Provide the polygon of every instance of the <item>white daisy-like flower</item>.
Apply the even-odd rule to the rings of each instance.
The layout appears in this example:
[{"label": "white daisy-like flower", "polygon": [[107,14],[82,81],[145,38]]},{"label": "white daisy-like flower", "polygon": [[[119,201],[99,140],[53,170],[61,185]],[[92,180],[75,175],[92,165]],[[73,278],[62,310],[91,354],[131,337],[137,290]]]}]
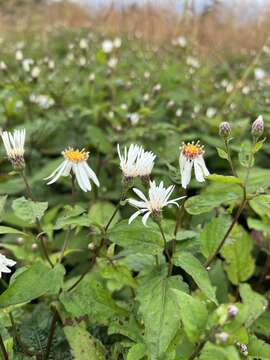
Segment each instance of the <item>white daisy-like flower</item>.
[{"label": "white daisy-like flower", "polygon": [[149,199],[147,199],[143,192],[136,188],[132,189],[138,196],[141,200],[132,199],[128,199],[129,204],[139,209],[129,218],[129,224],[139,216],[139,215],[144,214],[142,221],[143,224],[146,225],[148,219],[151,214],[154,216],[159,216],[162,210],[162,208],[168,205],[174,205],[179,206],[177,201],[182,199],[186,196],[184,196],[170,200],[169,199],[174,190],[174,186],[172,185],[167,188],[164,187],[163,181],[161,181],[159,185],[156,185],[155,181],[150,181],[149,195]]},{"label": "white daisy-like flower", "polygon": [[90,180],[92,180],[99,188],[100,184],[99,181],[94,171],[88,166],[87,160],[89,157],[89,152],[84,151],[84,149],[80,150],[75,150],[72,148],[63,151],[62,154],[65,160],[56,168],[50,176],[44,180],[51,180],[46,184],[49,185],[55,182],[62,176],[67,177],[71,172],[74,174],[78,184],[81,189],[85,192],[90,191],[92,187]]},{"label": "white daisy-like flower", "polygon": [[198,142],[196,143],[192,142],[187,144],[183,143],[179,150],[181,150],[179,160],[182,188],[186,188],[189,183],[191,179],[191,175],[193,166],[194,166],[195,177],[198,182],[204,182],[206,177],[210,174],[206,166],[203,157],[204,152],[203,147]]},{"label": "white daisy-like flower", "polygon": [[8,268],[13,266],[17,263],[15,261],[8,258],[7,257],[0,253],[0,279],[2,274],[3,273],[9,273],[12,271]]},{"label": "white daisy-like flower", "polygon": [[104,53],[111,53],[114,47],[114,45],[112,41],[110,40],[104,40],[102,43],[102,49]]},{"label": "white daisy-like flower", "polygon": [[1,133],[1,135],[3,142],[8,158],[11,162],[14,168],[17,169],[23,169],[25,165],[24,158],[24,148],[26,132],[25,129],[21,129],[23,130],[15,130],[13,134],[11,132],[5,131]]},{"label": "white daisy-like flower", "polygon": [[120,167],[122,171],[125,178],[133,178],[139,176],[143,178],[149,177],[151,173],[154,166],[154,161],[156,157],[153,153],[149,151],[145,151],[141,146],[137,145],[131,144],[128,150],[125,146],[124,150],[124,154],[121,154],[120,147],[118,143],[117,149],[120,161]]}]

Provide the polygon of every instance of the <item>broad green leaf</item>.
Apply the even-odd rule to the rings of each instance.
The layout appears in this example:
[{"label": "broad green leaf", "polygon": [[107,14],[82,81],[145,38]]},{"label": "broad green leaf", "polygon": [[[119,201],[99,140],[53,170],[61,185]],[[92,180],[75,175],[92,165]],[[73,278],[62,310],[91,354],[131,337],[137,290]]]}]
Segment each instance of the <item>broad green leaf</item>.
[{"label": "broad green leaf", "polygon": [[216,148],[218,153],[218,154],[220,158],[228,160],[228,155],[226,151],[218,147]]},{"label": "broad green leaf", "polygon": [[207,297],[214,302],[217,303],[215,292],[215,288],[211,285],[208,273],[198,259],[191,254],[187,252],[183,252],[179,253],[176,253],[174,257],[174,264],[182,268],[187,273],[191,276],[198,286]]},{"label": "broad green leaf", "polygon": [[270,358],[270,345],[267,343],[259,339],[255,336],[254,335],[250,337],[250,340],[248,344],[248,354],[252,359],[269,360]]},{"label": "broad green leaf", "polygon": [[35,202],[31,200],[27,200],[26,198],[22,197],[19,198],[13,201],[12,206],[16,216],[23,220],[27,222],[34,223],[36,219],[41,219],[45,212],[48,206],[48,202]]},{"label": "broad green leaf", "polygon": [[255,266],[254,261],[251,255],[253,245],[252,241],[247,233],[239,226],[235,226],[232,232],[226,242],[221,251],[222,256],[225,258],[225,269],[231,282],[236,285],[248,279],[253,273]]},{"label": "broad green leaf", "polygon": [[133,253],[153,254],[158,254],[163,252],[163,241],[160,233],[156,227],[145,227],[140,221],[136,221],[129,225],[126,221],[122,221],[116,225],[108,232],[108,236],[111,241],[124,248],[128,248],[124,252]]},{"label": "broad green leaf", "polygon": [[91,320],[91,323],[107,324],[110,318],[116,315],[125,315],[126,311],[117,305],[115,301],[112,298],[110,293],[104,283],[102,279],[98,274],[91,272],[85,276],[78,286],[71,291],[62,292],[60,296],[60,300],[66,311],[77,317],[88,315]]},{"label": "broad green leaf", "polygon": [[10,227],[4,226],[0,226],[0,234],[21,234],[25,235],[26,234],[16,229]]},{"label": "broad green leaf", "polygon": [[93,125],[89,125],[87,128],[87,132],[85,135],[86,138],[92,146],[96,147],[101,153],[106,154],[111,153],[112,151],[112,146],[106,134],[102,128],[103,127],[97,127]]},{"label": "broad green leaf", "polygon": [[247,140],[242,143],[240,152],[239,153],[239,161],[242,166],[246,168],[251,167],[254,165],[254,157],[251,143]]},{"label": "broad green leaf", "polygon": [[226,204],[236,200],[238,199],[238,195],[237,193],[229,192],[217,192],[213,194],[211,193],[206,193],[201,195],[197,195],[189,198],[185,203],[185,207],[188,213],[192,215],[197,215],[209,212],[222,204]]},{"label": "broad green leaf", "polygon": [[120,322],[115,321],[110,324],[108,328],[108,335],[116,334],[120,334],[128,338],[136,343],[142,343],[143,341],[143,337],[142,332],[143,334],[143,329],[139,326],[138,321],[131,315],[128,321],[122,321],[124,320],[118,321]]},{"label": "broad green leaf", "polygon": [[256,292],[252,290],[249,284],[241,284],[239,288],[240,294],[241,297],[243,302],[248,308],[248,316],[245,324],[248,329],[252,323],[253,324],[264,312],[267,308],[267,301],[263,296]]},{"label": "broad green leaf", "polygon": [[133,345],[129,350],[127,356],[127,360],[141,360],[146,354],[146,346],[144,344],[140,343]]},{"label": "broad green leaf", "polygon": [[213,344],[211,342],[207,342],[203,349],[199,358],[199,360],[241,360],[240,356],[238,352],[234,346],[230,346],[224,347]]},{"label": "broad green leaf", "polygon": [[176,296],[177,303],[180,309],[180,313],[185,332],[188,338],[192,343],[196,343],[199,339],[204,333],[206,327],[208,316],[207,307],[203,302],[196,298],[190,295],[178,290],[173,290]]},{"label": "broad green leaf", "polygon": [[224,183],[242,184],[243,184],[243,180],[237,177],[233,176],[225,176],[216,174],[212,174],[207,177],[207,180],[210,180],[215,182]]},{"label": "broad green leaf", "polygon": [[7,199],[7,195],[5,196],[0,196],[0,220],[1,222],[1,217],[4,210],[5,204]]},{"label": "broad green leaf", "polygon": [[22,272],[18,269],[19,275],[14,274],[15,278],[7,290],[3,292],[0,296],[0,308],[8,307],[13,305],[17,305],[29,302],[43,295],[48,294],[56,294],[59,290],[62,285],[65,272],[65,270],[63,266],[59,264],[52,269],[48,267],[42,262],[38,262],[33,265]]},{"label": "broad green leaf", "polygon": [[266,310],[254,323],[252,328],[255,333],[263,336],[268,338],[269,336],[270,338],[270,326],[269,328],[270,320],[270,310]]},{"label": "broad green leaf", "polygon": [[249,201],[249,203],[252,209],[259,215],[263,217],[264,216],[270,217],[270,195],[259,195]]},{"label": "broad green leaf", "polygon": [[188,289],[179,276],[167,277],[166,274],[161,274],[153,272],[144,277],[141,281],[140,286],[137,290],[137,299],[140,304],[139,308],[145,327],[145,341],[148,353],[150,359],[164,359],[166,352],[180,325],[180,312],[175,311],[176,306],[175,298],[172,290],[177,289],[185,292]]},{"label": "broad green leaf", "polygon": [[207,258],[214,254],[216,250],[221,242],[228,228],[229,222],[227,217],[223,216],[218,216],[220,217],[214,218],[209,222],[205,224],[203,230],[200,235],[201,250],[203,255]]},{"label": "broad green leaf", "polygon": [[[105,227],[113,214],[115,210],[115,206],[109,202],[103,201],[99,201],[94,204],[90,209],[89,214],[90,223],[93,225],[97,225],[103,227]],[[114,224],[118,221],[120,217],[119,213],[118,211],[112,222],[110,226],[112,228]]]},{"label": "broad green leaf", "polygon": [[270,234],[270,223],[269,225],[265,223],[258,219],[248,218],[247,220],[248,226],[250,229],[254,229],[260,231],[261,231],[267,234]]},{"label": "broad green leaf", "polygon": [[211,268],[209,272],[209,277],[211,282],[214,287],[216,287],[216,296],[219,303],[224,303],[228,302],[228,296],[229,282],[223,267],[222,262],[221,260],[217,259],[211,266]]},{"label": "broad green leaf", "polygon": [[259,151],[263,146],[266,140],[266,138],[263,138],[263,139],[255,143],[257,144],[253,145],[252,150],[253,153],[255,153]]}]

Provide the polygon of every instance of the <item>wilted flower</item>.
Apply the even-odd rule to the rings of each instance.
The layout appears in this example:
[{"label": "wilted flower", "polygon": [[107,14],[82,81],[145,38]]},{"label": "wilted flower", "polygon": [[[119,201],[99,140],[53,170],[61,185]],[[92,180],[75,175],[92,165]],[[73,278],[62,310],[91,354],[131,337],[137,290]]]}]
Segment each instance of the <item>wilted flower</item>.
[{"label": "wilted flower", "polygon": [[51,175],[44,180],[51,180],[46,184],[49,185],[55,182],[62,176],[66,177],[72,172],[75,176],[78,184],[81,189],[85,192],[90,191],[92,187],[89,178],[98,186],[100,185],[97,177],[95,173],[89,166],[87,163],[87,160],[89,156],[89,152],[84,151],[84,149],[80,150],[81,151],[72,149],[74,148],[70,148],[62,152],[62,154],[65,160],[61,163]]},{"label": "wilted flower", "polygon": [[1,133],[1,135],[4,145],[8,158],[11,162],[15,170],[21,170],[25,167],[24,154],[24,150],[25,136],[26,134],[25,129],[21,129],[23,130],[15,130],[13,134],[10,132],[5,131]]},{"label": "wilted flower", "polygon": [[81,39],[79,43],[79,47],[82,49],[87,49],[88,48],[88,44],[87,40],[83,38],[84,39]]},{"label": "wilted flower", "polygon": [[262,115],[261,115],[253,122],[251,132],[253,136],[258,137],[262,135],[264,131],[264,121]]},{"label": "wilted flower", "polygon": [[139,201],[135,199],[128,199],[129,204],[140,209],[134,213],[129,219],[129,225],[136,218],[141,214],[144,214],[142,221],[145,226],[150,215],[154,216],[155,218],[161,215],[162,208],[168,205],[172,204],[178,206],[177,201],[182,199],[185,197],[181,197],[170,200],[169,199],[174,190],[174,186],[172,185],[165,189],[163,182],[161,181],[159,185],[160,186],[156,185],[155,181],[150,181],[149,196],[149,201],[143,193],[143,192],[136,188],[132,190],[138,195],[141,200]]},{"label": "wilted flower", "polygon": [[230,136],[231,132],[231,127],[229,122],[221,122],[219,126],[219,134],[221,137],[228,138]]},{"label": "wilted flower", "polygon": [[113,49],[114,45],[112,41],[110,40],[104,40],[102,43],[102,49],[104,52],[105,53],[111,53]]},{"label": "wilted flower", "polygon": [[40,68],[36,66],[32,69],[31,74],[32,78],[37,79],[39,77],[40,73]]},{"label": "wilted flower", "polygon": [[193,166],[194,166],[195,177],[198,182],[202,182],[205,181],[205,177],[209,176],[209,172],[206,166],[203,157],[204,152],[203,147],[198,142],[196,143],[192,142],[187,144],[183,143],[179,150],[181,150],[179,160],[182,188],[186,188],[189,183],[191,179],[191,175]]},{"label": "wilted flower", "polygon": [[17,263],[16,262],[8,258],[2,254],[0,252],[0,279],[3,272],[4,273],[9,273],[12,271],[8,268],[13,266]]},{"label": "wilted flower", "polygon": [[233,305],[229,305],[228,310],[228,317],[233,318],[237,316],[239,311],[237,306]]},{"label": "wilted flower", "polygon": [[23,59],[23,54],[21,50],[17,50],[15,54],[15,57],[17,61],[22,61]]}]

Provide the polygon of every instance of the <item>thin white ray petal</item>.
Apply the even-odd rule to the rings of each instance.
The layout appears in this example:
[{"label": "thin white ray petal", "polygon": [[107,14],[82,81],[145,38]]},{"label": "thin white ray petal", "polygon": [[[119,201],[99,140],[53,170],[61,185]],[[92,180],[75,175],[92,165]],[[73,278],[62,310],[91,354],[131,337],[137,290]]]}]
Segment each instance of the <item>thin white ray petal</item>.
[{"label": "thin white ray petal", "polygon": [[141,190],[137,189],[138,188],[133,188],[133,191],[143,200],[147,202],[147,198],[146,197]]}]

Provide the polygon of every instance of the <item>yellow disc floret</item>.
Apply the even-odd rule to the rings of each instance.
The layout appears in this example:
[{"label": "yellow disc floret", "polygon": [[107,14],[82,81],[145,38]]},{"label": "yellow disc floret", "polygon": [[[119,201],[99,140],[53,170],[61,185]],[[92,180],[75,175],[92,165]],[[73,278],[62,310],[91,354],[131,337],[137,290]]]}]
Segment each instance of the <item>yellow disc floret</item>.
[{"label": "yellow disc floret", "polygon": [[89,152],[86,152],[84,149],[80,150],[75,150],[72,148],[69,149],[62,152],[62,153],[66,160],[68,160],[72,162],[77,163],[87,160],[89,156]]},{"label": "yellow disc floret", "polygon": [[200,145],[198,141],[197,143],[191,142],[193,143],[184,144],[182,145],[181,150],[184,156],[188,158],[189,159],[194,159],[198,156],[202,154],[203,154],[204,150],[203,151],[203,146]]}]

